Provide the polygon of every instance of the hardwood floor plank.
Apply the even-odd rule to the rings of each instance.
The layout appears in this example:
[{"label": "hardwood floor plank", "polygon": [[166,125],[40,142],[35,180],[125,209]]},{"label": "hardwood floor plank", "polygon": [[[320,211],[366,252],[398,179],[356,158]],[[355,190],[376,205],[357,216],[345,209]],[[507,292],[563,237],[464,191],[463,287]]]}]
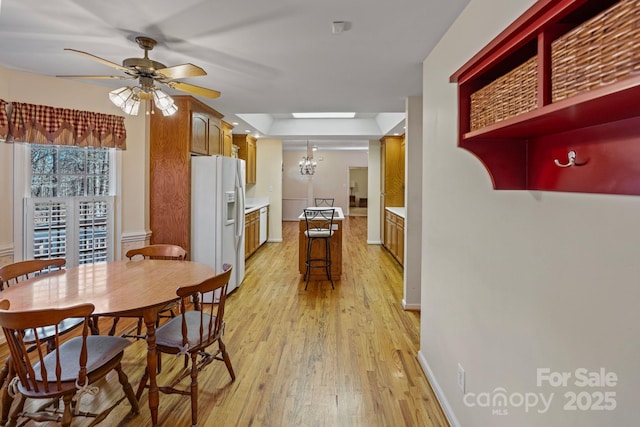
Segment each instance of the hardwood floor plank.
[{"label": "hardwood floor plank", "polygon": [[[328,281],[311,282],[307,290],[297,267],[297,222],[283,223],[283,243],[266,243],[247,261],[245,279],[241,287],[229,296],[225,313],[227,324],[225,340],[237,378],[232,383],[224,364],[215,362],[199,374],[199,426],[332,426],[400,426],[443,427],[448,425],[434,394],[417,361],[420,331],[419,313],[405,311],[401,308],[403,271],[397,262],[380,246],[366,244],[367,217],[348,217],[344,222],[343,272],[333,291]],[[188,397],[160,394],[159,420],[166,426],[190,426],[190,406]],[[141,413],[136,416],[129,415],[127,404],[120,404],[102,425],[133,426],[150,425],[146,391],[140,401]],[[135,389],[142,374],[146,353],[145,341],[136,341],[126,352],[123,365]],[[159,384],[166,383],[182,366],[182,359],[163,355]],[[121,393],[116,377],[110,377],[98,401],[89,404],[106,404]],[[74,422],[79,426],[88,423]]]}]

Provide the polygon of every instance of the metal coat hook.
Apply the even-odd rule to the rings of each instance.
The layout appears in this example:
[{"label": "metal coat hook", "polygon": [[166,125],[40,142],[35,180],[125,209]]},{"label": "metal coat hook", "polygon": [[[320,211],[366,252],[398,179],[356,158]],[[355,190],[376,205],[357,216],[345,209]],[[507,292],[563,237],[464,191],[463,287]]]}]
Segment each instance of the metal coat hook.
[{"label": "metal coat hook", "polygon": [[554,159],[554,163],[559,167],[565,168],[568,167],[576,166],[580,166],[581,165],[576,163],[576,155],[575,151],[569,151],[568,154],[568,163],[564,164],[560,163],[561,162],[556,159]]}]

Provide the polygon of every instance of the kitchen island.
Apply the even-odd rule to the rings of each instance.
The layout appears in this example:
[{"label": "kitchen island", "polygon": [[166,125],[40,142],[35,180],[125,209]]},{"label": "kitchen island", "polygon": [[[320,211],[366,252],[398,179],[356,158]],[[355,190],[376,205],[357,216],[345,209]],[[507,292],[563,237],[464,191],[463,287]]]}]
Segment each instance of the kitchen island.
[{"label": "kitchen island", "polygon": [[[331,276],[333,280],[339,280],[341,275],[342,267],[342,232],[344,216],[342,209],[340,207],[324,208],[325,209],[334,209],[335,211],[333,222],[334,233],[331,239],[330,247],[332,264],[331,269]],[[306,270],[305,262],[306,258],[308,240],[304,233],[306,230],[306,222],[303,212],[298,218],[299,220],[299,272],[304,275]],[[315,268],[311,270],[310,280],[327,280],[326,273],[324,269]],[[323,244],[313,244],[312,258],[321,258],[325,256],[325,248]],[[315,206],[308,209],[318,209]]]}]

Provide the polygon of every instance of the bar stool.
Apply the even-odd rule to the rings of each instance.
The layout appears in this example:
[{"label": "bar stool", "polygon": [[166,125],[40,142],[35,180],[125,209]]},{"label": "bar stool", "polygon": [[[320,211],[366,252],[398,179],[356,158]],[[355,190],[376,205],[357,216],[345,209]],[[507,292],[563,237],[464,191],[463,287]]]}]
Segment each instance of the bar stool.
[{"label": "bar stool", "polygon": [[[305,290],[307,290],[310,278],[311,268],[325,268],[328,280],[331,282],[332,289],[335,289],[331,274],[331,263],[330,240],[334,233],[333,227],[334,209],[304,209],[304,214],[306,225],[306,230],[304,233],[308,240],[307,245],[307,250],[305,263],[306,267],[305,272]],[[325,243],[325,253],[323,258],[312,258],[312,250],[313,242],[317,240],[323,240]]]},{"label": "bar stool", "polygon": [[333,207],[334,205],[334,198],[315,198],[314,200],[316,208],[317,207]]}]

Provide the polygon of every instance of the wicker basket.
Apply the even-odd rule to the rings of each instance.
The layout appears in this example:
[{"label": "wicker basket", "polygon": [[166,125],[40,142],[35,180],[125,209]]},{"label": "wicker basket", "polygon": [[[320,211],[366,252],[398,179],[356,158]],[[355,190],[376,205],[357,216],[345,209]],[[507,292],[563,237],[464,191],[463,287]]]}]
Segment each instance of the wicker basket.
[{"label": "wicker basket", "polygon": [[470,97],[471,104],[470,115],[470,130],[476,130],[488,126],[505,119],[513,117],[536,108],[537,104],[537,62],[536,57],[532,57],[524,63],[475,92]]},{"label": "wicker basket", "polygon": [[611,83],[640,72],[640,0],[620,0],[616,4],[552,42],[552,100],[555,102],[598,87]]}]

